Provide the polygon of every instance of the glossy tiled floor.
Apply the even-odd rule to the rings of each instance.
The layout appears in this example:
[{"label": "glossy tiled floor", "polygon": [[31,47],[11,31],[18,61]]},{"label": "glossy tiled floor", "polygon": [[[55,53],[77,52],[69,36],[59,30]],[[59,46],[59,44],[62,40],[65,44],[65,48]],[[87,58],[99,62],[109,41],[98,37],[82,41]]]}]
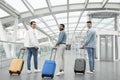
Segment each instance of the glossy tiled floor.
[{"label": "glossy tiled floor", "polygon": [[[66,57],[65,66],[65,75],[61,76],[57,77],[59,76],[55,76],[53,80],[120,80],[120,62],[102,62],[96,61],[95,68],[96,72],[95,70],[94,74],[86,74],[88,73],[84,74],[86,75],[78,74],[75,75],[73,71],[75,56],[72,54],[67,52],[65,56]],[[0,80],[42,80],[41,75],[41,73],[35,73],[27,74],[26,65],[24,65],[24,68],[20,76],[14,75],[10,76],[8,72],[8,68],[6,68],[0,69]],[[49,57],[47,56],[43,56],[45,57],[41,57],[39,60],[39,64],[40,66],[38,67],[42,68],[42,65],[45,59]],[[44,78],[46,79],[42,79],[45,80],[51,80],[48,78]],[[87,70],[89,69],[88,66],[88,64],[87,65]],[[87,61],[86,59],[87,63],[88,63],[88,59]]]}]

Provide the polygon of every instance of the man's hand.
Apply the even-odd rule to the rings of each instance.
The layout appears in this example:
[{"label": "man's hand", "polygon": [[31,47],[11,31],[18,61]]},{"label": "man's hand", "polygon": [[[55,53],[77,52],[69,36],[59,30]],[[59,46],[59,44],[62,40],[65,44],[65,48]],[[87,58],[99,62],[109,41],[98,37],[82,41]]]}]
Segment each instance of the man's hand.
[{"label": "man's hand", "polygon": [[80,49],[84,49],[84,45],[83,44],[80,48]]},{"label": "man's hand", "polygon": [[21,50],[25,50],[26,48],[27,47],[22,47]]},{"label": "man's hand", "polygon": [[35,46],[35,49],[38,49],[38,46]]}]

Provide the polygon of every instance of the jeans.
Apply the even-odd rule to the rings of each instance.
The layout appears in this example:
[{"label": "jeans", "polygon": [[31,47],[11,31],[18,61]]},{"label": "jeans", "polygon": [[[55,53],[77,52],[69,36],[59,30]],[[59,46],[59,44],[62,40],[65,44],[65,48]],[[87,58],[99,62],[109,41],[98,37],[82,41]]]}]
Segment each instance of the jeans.
[{"label": "jeans", "polygon": [[31,70],[31,58],[33,54],[34,60],[34,68],[37,69],[38,69],[38,58],[37,60],[38,53],[38,49],[37,49],[33,47],[29,48],[27,48],[28,53],[27,60],[27,69],[30,70]]},{"label": "jeans", "polygon": [[94,69],[94,48],[86,48],[88,53],[89,63],[90,71],[93,71]]}]

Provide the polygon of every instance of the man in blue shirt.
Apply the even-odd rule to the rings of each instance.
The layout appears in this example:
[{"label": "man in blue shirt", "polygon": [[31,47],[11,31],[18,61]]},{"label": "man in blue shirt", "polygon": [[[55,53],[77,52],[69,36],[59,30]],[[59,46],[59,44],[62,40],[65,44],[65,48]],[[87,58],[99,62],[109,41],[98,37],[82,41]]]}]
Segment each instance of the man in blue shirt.
[{"label": "man in blue shirt", "polygon": [[64,74],[64,57],[66,46],[66,42],[67,36],[64,30],[65,29],[65,25],[64,24],[60,24],[59,28],[60,32],[59,35],[58,40],[54,48],[58,47],[57,48],[57,62],[59,67],[59,71],[56,75],[58,76],[62,74]]},{"label": "man in blue shirt", "polygon": [[94,51],[96,47],[96,34],[95,30],[92,29],[92,22],[90,21],[88,21],[87,24],[88,29],[87,34],[87,38],[86,36],[85,42],[83,46],[80,48],[86,48],[86,49],[88,53],[89,63],[90,71],[87,72],[89,73],[93,73],[94,69]]}]

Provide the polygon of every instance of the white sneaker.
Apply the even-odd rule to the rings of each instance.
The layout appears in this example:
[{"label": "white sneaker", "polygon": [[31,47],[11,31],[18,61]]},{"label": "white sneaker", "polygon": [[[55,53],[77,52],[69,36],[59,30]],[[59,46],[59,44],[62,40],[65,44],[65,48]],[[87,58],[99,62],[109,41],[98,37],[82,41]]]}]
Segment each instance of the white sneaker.
[{"label": "white sneaker", "polygon": [[64,71],[62,71],[61,74],[64,75]]},{"label": "white sneaker", "polygon": [[93,74],[93,72],[91,71],[87,71],[88,74]]},{"label": "white sneaker", "polygon": [[62,75],[61,74],[61,72],[59,72],[55,75],[58,76]]},{"label": "white sneaker", "polygon": [[42,71],[38,69],[35,69],[34,71],[35,73],[40,72]]},{"label": "white sneaker", "polygon": [[31,70],[28,70],[27,72],[28,74],[32,73]]},{"label": "white sneaker", "polygon": [[59,72],[55,75],[57,76],[64,75],[64,71],[60,72]]}]

